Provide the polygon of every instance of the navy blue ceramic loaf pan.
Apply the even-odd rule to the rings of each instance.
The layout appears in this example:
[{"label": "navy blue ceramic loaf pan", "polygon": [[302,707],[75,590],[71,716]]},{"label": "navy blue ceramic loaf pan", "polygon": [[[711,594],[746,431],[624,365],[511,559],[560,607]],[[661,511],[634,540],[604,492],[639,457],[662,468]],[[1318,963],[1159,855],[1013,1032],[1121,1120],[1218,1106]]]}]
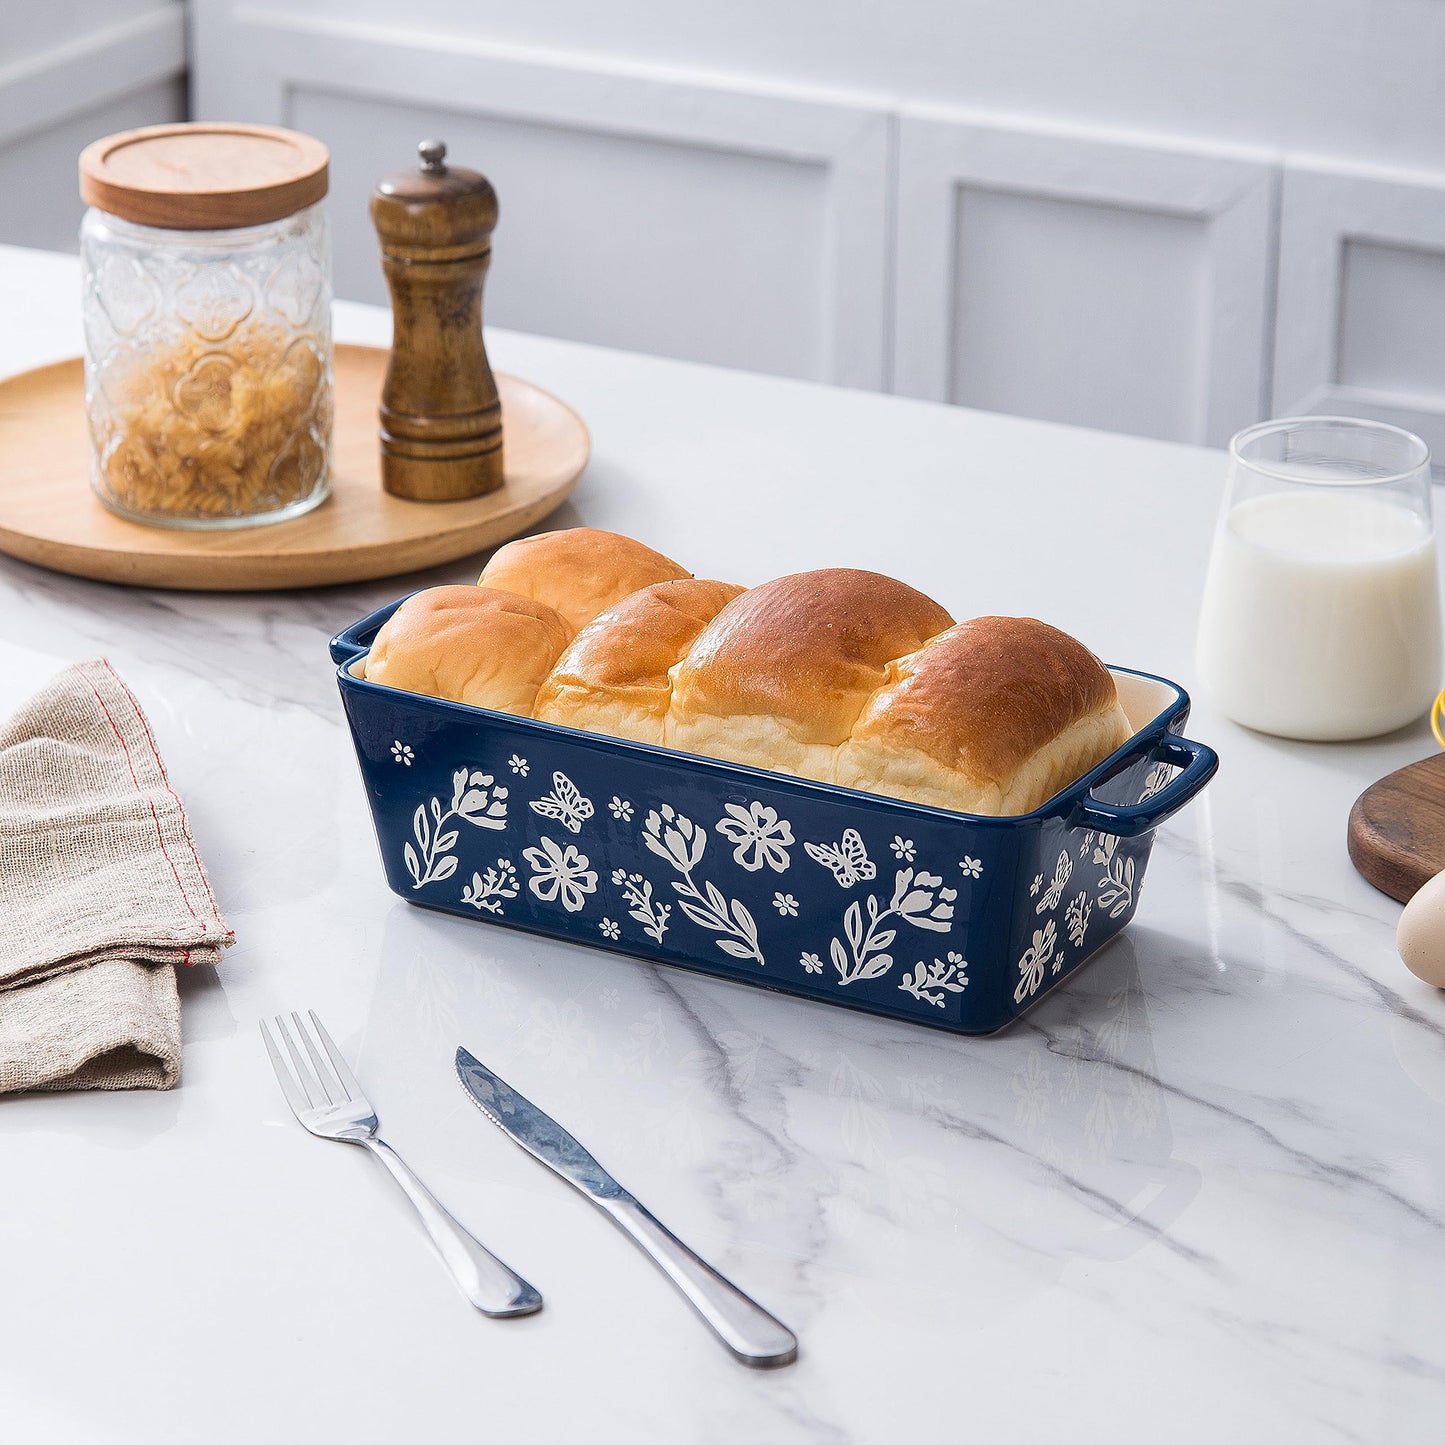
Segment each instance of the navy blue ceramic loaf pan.
[{"label": "navy blue ceramic loaf pan", "polygon": [[954,813],[399,691],[360,678],[356,666],[399,602],[365,617],[330,643],[388,882],[394,892],[415,904],[813,999],[974,1035],[996,1032],[1061,983],[1128,923],[1136,909],[1155,828],[1201,790],[1218,766],[1212,749],[1178,735],[1189,713],[1188,695],[1168,680],[1111,668],[1135,734],[1104,762],[1031,814],[1000,818]]}]

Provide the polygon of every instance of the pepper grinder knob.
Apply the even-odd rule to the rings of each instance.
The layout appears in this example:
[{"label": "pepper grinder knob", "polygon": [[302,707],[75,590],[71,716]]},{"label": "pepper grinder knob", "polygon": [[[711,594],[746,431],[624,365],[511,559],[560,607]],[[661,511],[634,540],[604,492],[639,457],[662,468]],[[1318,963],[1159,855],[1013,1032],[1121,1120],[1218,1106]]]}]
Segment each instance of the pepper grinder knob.
[{"label": "pepper grinder knob", "polygon": [[497,196],[487,179],[475,171],[445,164],[446,143],[430,138],[417,146],[422,165],[385,177],[373,192],[369,210],[379,238],[382,262],[392,301],[394,339],[380,407],[381,470],[384,490],[413,500],[442,501],[485,495],[504,484],[502,416],[496,384],[485,351],[482,328],[482,294],[498,212]]}]

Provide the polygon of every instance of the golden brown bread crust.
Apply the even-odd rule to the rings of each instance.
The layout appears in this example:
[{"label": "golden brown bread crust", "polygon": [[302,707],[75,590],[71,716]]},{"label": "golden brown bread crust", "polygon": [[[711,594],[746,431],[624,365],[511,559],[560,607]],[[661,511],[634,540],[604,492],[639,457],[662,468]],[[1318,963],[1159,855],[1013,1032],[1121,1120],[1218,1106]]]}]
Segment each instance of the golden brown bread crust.
[{"label": "golden brown bread crust", "polygon": [[688,578],[691,574],[672,560],[630,538],[592,528],[570,528],[514,540],[497,550],[479,577],[479,586],[512,592],[545,603],[560,613],[574,633],[631,593],[658,582]]},{"label": "golden brown bread crust", "polygon": [[383,626],[372,645],[365,667],[366,679],[406,690],[530,717],[537,691],[570,639],[571,631],[555,610],[526,596],[473,586],[444,586],[425,590],[406,600]]},{"label": "golden brown bread crust", "polygon": [[1069,634],[1030,618],[985,617],[957,624],[924,594],[879,574],[842,568],[793,575],[745,592],[726,583],[688,578],[675,564],[635,542],[587,528],[519,541],[498,552],[479,587],[432,588],[403,603],[375,640],[364,673],[370,679],[400,688],[963,812],[1000,815],[1030,812],[1122,744],[1131,732],[1108,671]]},{"label": "golden brown bread crust", "polygon": [[636,591],[594,619],[570,644],[541,688],[533,711],[536,718],[562,725],[660,745],[671,695],[670,672],[706,625],[744,589],[734,585],[700,578],[662,582]]},{"label": "golden brown bread crust", "polygon": [[833,780],[845,785],[968,812],[1015,813],[1030,811],[1123,743],[1130,731],[1109,672],[1087,648],[1066,633],[1032,618],[984,617],[961,622],[890,666],[886,683],[873,695],[838,755]]},{"label": "golden brown bread crust", "polygon": [[831,750],[845,740],[871,694],[883,683],[888,662],[913,651],[953,622],[948,613],[924,594],[882,574],[850,569],[827,569],[787,576],[746,591],[714,618],[676,669],[665,741],[672,747],[821,779],[831,772]]}]

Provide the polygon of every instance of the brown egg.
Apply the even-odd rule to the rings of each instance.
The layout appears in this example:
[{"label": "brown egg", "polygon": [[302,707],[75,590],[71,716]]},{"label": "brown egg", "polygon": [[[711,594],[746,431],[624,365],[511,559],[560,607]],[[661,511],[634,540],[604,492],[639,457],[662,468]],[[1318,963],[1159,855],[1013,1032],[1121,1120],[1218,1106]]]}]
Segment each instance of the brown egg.
[{"label": "brown egg", "polygon": [[1417,977],[1438,988],[1445,988],[1445,872],[1441,872],[1425,883],[1406,904],[1399,921],[1397,932],[1397,948],[1404,963]]}]

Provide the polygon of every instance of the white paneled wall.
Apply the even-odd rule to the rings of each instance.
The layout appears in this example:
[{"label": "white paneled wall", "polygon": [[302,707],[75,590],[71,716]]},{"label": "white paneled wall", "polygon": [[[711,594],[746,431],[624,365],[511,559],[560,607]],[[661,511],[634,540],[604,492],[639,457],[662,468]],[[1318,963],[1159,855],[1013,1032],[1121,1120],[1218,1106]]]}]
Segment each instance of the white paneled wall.
[{"label": "white paneled wall", "polygon": [[185,5],[164,0],[72,0],[68,3],[46,3],[42,0],[0,0],[0,197],[0,240],[57,249],[76,250],[81,206],[77,190],[76,156],[89,140],[114,131],[183,117],[186,113]]},{"label": "white paneled wall", "polygon": [[[1133,0],[1022,0],[1008,7],[977,0],[737,0],[726,8],[637,0],[602,8],[568,0],[191,0],[192,95],[198,116],[279,121],[317,133],[332,146],[338,292],[366,299],[384,298],[365,198],[379,175],[408,163],[423,134],[443,134],[456,161],[486,170],[503,199],[488,318],[520,329],[1187,441],[1221,442],[1236,428],[1273,411],[1335,409],[1390,418],[1421,430],[1445,457],[1445,49],[1443,0],[1217,0],[1201,8]],[[90,136],[180,105],[182,7],[166,0],[0,0],[0,186],[59,189],[0,219],[3,238],[68,245],[74,224],[73,153]]]},{"label": "white paneled wall", "polygon": [[1407,427],[1427,439],[1439,465],[1445,458],[1445,181],[1440,177],[1392,175],[1292,164],[1285,169],[1279,245],[1278,328],[1275,354],[1274,395],[1279,410],[1361,414]]},{"label": "white paneled wall", "polygon": [[1264,406],[1276,170],[1264,160],[909,110],[902,115],[899,151],[894,382],[906,394],[1165,438],[1218,443],[1259,416]]},{"label": "white paneled wall", "polygon": [[888,296],[890,115],[881,106],[772,88],[708,83],[608,63],[580,65],[474,42],[447,43],[346,21],[246,10],[198,32],[196,93],[199,111],[294,125],[322,136],[334,152],[338,293],[381,300],[383,292],[365,200],[381,173],[415,163],[415,144],[423,135],[442,134],[456,162],[484,167],[502,200],[487,314],[495,323],[635,349],[874,388],[886,384],[885,330]]}]

